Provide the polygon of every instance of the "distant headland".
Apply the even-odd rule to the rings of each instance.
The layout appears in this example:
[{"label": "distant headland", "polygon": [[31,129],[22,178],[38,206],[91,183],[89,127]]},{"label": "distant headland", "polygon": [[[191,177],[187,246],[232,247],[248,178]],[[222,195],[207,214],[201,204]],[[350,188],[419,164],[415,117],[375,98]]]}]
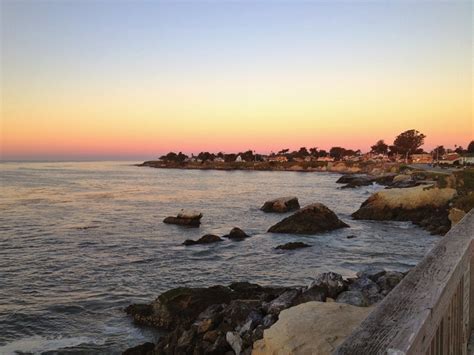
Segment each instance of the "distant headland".
[{"label": "distant headland", "polygon": [[378,171],[392,171],[402,164],[425,164],[445,166],[451,166],[474,165],[474,140],[469,143],[467,150],[460,146],[455,146],[452,150],[441,145],[429,152],[422,149],[426,136],[418,131],[412,129],[401,133],[395,139],[392,145],[388,145],[383,140],[379,140],[372,146],[370,151],[364,153],[359,150],[348,149],[338,146],[333,147],[327,151],[323,149],[302,147],[298,150],[283,149],[269,154],[261,154],[251,150],[234,153],[217,152],[219,153],[203,152],[189,156],[181,152],[170,152],[160,157],[156,160],[147,161],[138,165],[158,168],[214,170],[249,170],[278,171],[300,171],[304,172],[319,171],[325,171],[349,173],[372,173],[374,169]]}]

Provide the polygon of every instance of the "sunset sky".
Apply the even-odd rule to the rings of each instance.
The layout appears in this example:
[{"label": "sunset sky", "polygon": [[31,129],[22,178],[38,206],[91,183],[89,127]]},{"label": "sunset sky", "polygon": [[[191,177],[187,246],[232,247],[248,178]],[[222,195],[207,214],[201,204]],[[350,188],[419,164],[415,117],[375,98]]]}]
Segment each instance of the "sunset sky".
[{"label": "sunset sky", "polygon": [[473,138],[472,1],[316,1],[199,1],[173,2],[90,0],[74,1],[31,1],[1,0],[1,159],[149,159],[171,150],[184,152],[257,150],[262,153],[285,148],[296,149],[302,146],[328,148],[337,145],[366,151],[379,138],[391,143],[400,131],[414,128],[427,135],[425,149],[430,151],[436,144],[466,146]]}]

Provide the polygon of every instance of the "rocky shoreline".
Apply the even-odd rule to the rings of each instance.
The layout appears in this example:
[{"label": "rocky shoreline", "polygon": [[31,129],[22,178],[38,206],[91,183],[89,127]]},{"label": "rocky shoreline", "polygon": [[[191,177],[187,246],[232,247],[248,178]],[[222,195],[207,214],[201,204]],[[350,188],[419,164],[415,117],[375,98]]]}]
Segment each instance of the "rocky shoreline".
[{"label": "rocky shoreline", "polygon": [[[147,354],[266,354],[282,345],[277,342],[288,336],[288,327],[294,327],[308,308],[325,319],[333,333],[335,328],[342,330],[330,345],[318,338],[306,340],[313,346],[331,349],[344,339],[368,313],[359,309],[378,303],[401,281],[405,273],[375,269],[369,269],[359,273],[353,278],[344,279],[341,275],[331,272],[320,274],[306,287],[263,286],[246,282],[197,288],[180,287],[163,293],[154,301],[149,304],[133,304],[127,307],[126,311],[136,324],[155,328],[168,333],[155,344],[146,343],[124,351],[127,355]],[[402,171],[391,169],[370,170],[370,174],[362,174],[360,169],[354,169],[336,181],[344,188],[354,188],[376,184],[386,186],[368,198],[352,215],[352,219],[411,221],[434,234],[444,234],[474,206],[474,172],[439,176],[434,176],[424,172]],[[293,213],[268,229],[268,233],[315,234],[349,226],[338,218],[335,213],[319,202],[301,208],[296,196],[278,198],[265,202],[261,209],[264,213]],[[225,238],[240,240],[251,237],[239,228],[233,228],[230,233],[221,237],[207,234],[197,240],[186,240],[183,245],[206,244],[220,242]],[[199,227],[202,213],[181,211],[176,217],[169,217],[163,222],[188,226]],[[310,245],[297,241],[277,246],[277,250],[283,251],[311,247]],[[322,326],[317,332],[321,338],[335,334],[325,334]],[[280,313],[285,314],[280,323]],[[349,321],[348,314],[354,315]]]},{"label": "rocky shoreline", "polygon": [[380,301],[403,279],[404,273],[379,269],[368,269],[357,274],[355,278],[344,279],[341,275],[331,272],[319,274],[307,287],[280,287],[262,286],[246,282],[234,283],[228,286],[219,285],[205,288],[193,288],[181,287],[164,292],[154,301],[149,304],[132,304],[125,309],[136,324],[168,331],[166,335],[160,338],[157,344],[146,343],[124,351],[126,355],[177,354],[251,354],[255,342],[264,338],[265,330],[270,328],[277,322],[282,311],[308,302],[340,303],[360,307],[367,307]]},{"label": "rocky shoreline", "polygon": [[302,172],[327,172],[355,174],[370,174],[374,175],[389,172],[395,173],[399,171],[400,167],[400,163],[386,162],[344,162],[340,161],[334,162],[323,162],[319,161],[301,162],[296,161],[292,162],[216,162],[212,161],[198,162],[174,162],[155,160],[150,161],[146,161],[135,166],[168,169],[203,170],[213,170],[228,171],[235,170],[258,171],[279,171]]}]

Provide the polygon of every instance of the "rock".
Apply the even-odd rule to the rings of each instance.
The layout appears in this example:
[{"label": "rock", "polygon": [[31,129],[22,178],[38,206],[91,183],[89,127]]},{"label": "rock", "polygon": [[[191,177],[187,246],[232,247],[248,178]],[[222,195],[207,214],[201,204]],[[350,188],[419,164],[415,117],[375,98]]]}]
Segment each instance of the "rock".
[{"label": "rock", "polygon": [[394,271],[387,271],[384,275],[378,278],[376,282],[379,287],[381,291],[381,294],[385,296],[386,295],[403,279],[404,275],[403,273]]},{"label": "rock", "polygon": [[348,225],[340,220],[337,215],[324,205],[319,203],[314,203],[299,210],[292,215],[284,219],[273,226],[267,232],[276,233],[303,234],[315,234],[329,231],[340,228],[348,227]]},{"label": "rock", "polygon": [[210,343],[214,343],[217,339],[219,335],[218,331],[214,330],[206,332],[203,336],[203,340],[208,342]]},{"label": "rock", "polygon": [[288,290],[288,288],[282,287],[264,287],[259,285],[246,282],[238,282],[230,284],[229,288],[233,291],[232,295],[234,299],[245,299],[254,300],[256,299],[267,302],[272,300],[276,298],[284,292]]},{"label": "rock", "polygon": [[392,183],[396,184],[397,183],[411,181],[413,176],[405,174],[399,174],[401,175],[396,175],[393,179]]},{"label": "rock", "polygon": [[152,353],[155,347],[154,343],[147,342],[146,343],[130,348],[126,350],[121,354],[123,355],[147,355]]},{"label": "rock", "polygon": [[355,235],[349,235],[345,238],[350,239],[357,238],[357,236]]},{"label": "rock", "polygon": [[309,302],[313,301],[324,302],[328,299],[327,296],[327,290],[323,287],[315,286],[313,286],[305,290],[298,296],[296,298],[293,303],[293,306],[303,303]]},{"label": "rock", "polygon": [[228,235],[224,235],[223,237],[236,240],[242,240],[246,238],[251,237],[244,232],[244,231],[239,228],[235,227],[230,231]]},{"label": "rock", "polygon": [[374,194],[366,200],[356,212],[351,215],[356,219],[381,220],[411,221],[418,224],[432,232],[441,233],[450,228],[450,222],[448,218],[448,204],[456,195],[456,190],[451,188],[435,188],[431,186],[422,186],[401,189],[397,188],[383,190]]},{"label": "rock", "polygon": [[355,178],[353,179],[348,183],[342,187],[343,189],[350,188],[354,188],[362,186],[368,186],[373,184],[373,180],[370,178],[366,176],[362,176],[362,177]]},{"label": "rock", "polygon": [[298,210],[300,207],[297,197],[284,197],[264,202],[266,203],[260,208],[263,212],[267,212],[283,213],[291,211]]},{"label": "rock", "polygon": [[228,324],[229,324],[232,329],[235,329],[243,325],[248,321],[250,314],[254,312],[257,313],[262,303],[258,300],[246,300],[238,299],[230,302],[230,304],[225,307],[222,312],[223,321]]},{"label": "rock", "polygon": [[224,240],[215,235],[209,234],[207,234],[195,241],[189,239],[184,242],[183,241],[183,245],[190,246],[188,245],[203,244],[207,244],[211,243],[220,242]]},{"label": "rock", "polygon": [[347,284],[343,279],[341,275],[333,272],[326,273],[318,274],[314,281],[312,281],[308,289],[315,288],[313,287],[318,287],[326,291],[327,297],[336,298],[339,294],[347,289]]},{"label": "rock", "polygon": [[230,288],[220,286],[216,286],[207,288],[190,288],[182,287],[170,290],[160,295],[146,310],[144,316],[143,311],[137,312],[136,309],[137,305],[127,306],[127,313],[131,315],[137,323],[165,329],[172,329],[178,326],[189,326],[197,317],[202,312],[211,305],[225,303],[229,303],[232,297]]},{"label": "rock", "polygon": [[226,335],[226,340],[233,350],[235,354],[236,355],[240,355],[242,348],[242,340],[239,334],[235,332],[227,332]]},{"label": "rock", "polygon": [[272,314],[267,314],[263,319],[262,324],[264,328],[268,328],[275,323],[278,319],[278,318],[276,315]]},{"label": "rock", "polygon": [[387,272],[383,269],[378,267],[370,266],[361,271],[357,272],[356,274],[358,278],[367,278],[377,283],[377,279],[385,274]]},{"label": "rock", "polygon": [[367,178],[367,176],[366,175],[356,174],[346,174],[342,176],[336,181],[336,183],[343,184],[348,184],[356,180],[363,178]]},{"label": "rock", "polygon": [[451,226],[453,226],[459,222],[466,214],[467,213],[462,210],[457,208],[451,208],[449,211],[448,218],[450,221],[451,222]]},{"label": "rock", "polygon": [[275,249],[286,250],[291,250],[310,247],[312,246],[302,242],[290,242],[285,244],[277,246]]},{"label": "rock", "polygon": [[336,299],[336,303],[344,303],[360,307],[366,307],[369,305],[369,301],[364,294],[360,291],[343,291]]},{"label": "rock", "polygon": [[362,308],[340,303],[309,302],[288,309],[281,312],[278,320],[271,328],[264,330],[264,338],[254,343],[252,355],[257,355],[280,354],[301,354],[324,355],[332,354],[337,347],[341,344],[366,317],[370,311],[370,308]]},{"label": "rock", "polygon": [[199,227],[200,223],[200,219],[202,218],[202,214],[201,213],[189,211],[181,210],[181,212],[175,217],[169,216],[171,217],[167,217],[162,221],[165,222],[163,223],[180,225],[192,227]]},{"label": "rock", "polygon": [[359,278],[349,285],[348,290],[351,291],[359,291],[367,298],[368,304],[372,304],[380,301],[383,297],[379,294],[380,288],[375,282],[368,278],[364,277],[365,278]]},{"label": "rock", "polygon": [[374,183],[381,185],[387,185],[391,184],[394,178],[395,174],[386,174],[378,176],[374,176],[355,174],[351,174],[349,175],[345,175],[340,178],[335,182],[347,184],[341,188],[353,188],[363,186],[368,186]]},{"label": "rock", "polygon": [[291,306],[294,302],[301,292],[298,290],[290,290],[283,293],[278,297],[272,301],[268,303],[263,304],[263,310],[269,314],[278,315],[282,310],[287,308]]}]

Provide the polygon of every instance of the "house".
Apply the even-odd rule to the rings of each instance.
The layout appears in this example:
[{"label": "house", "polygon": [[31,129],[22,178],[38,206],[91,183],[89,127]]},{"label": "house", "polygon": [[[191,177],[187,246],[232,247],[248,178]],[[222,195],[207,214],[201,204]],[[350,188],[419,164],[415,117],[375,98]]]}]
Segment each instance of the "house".
[{"label": "house", "polygon": [[413,163],[422,163],[429,164],[433,162],[433,158],[431,154],[425,153],[421,153],[423,154],[412,154],[411,157]]},{"label": "house", "polygon": [[460,162],[461,158],[459,154],[457,153],[449,153],[441,157],[443,158],[439,160],[439,164],[444,164],[453,165],[457,161],[458,165]]},{"label": "house", "polygon": [[317,161],[324,162],[334,162],[334,158],[330,157],[331,156],[328,156],[324,157],[318,157]]},{"label": "house", "polygon": [[217,162],[222,163],[226,161],[224,159],[220,157],[216,157],[214,160],[214,162]]},{"label": "house", "polygon": [[467,156],[465,157],[461,157],[459,160],[461,164],[466,165],[474,165],[474,156]]},{"label": "house", "polygon": [[235,162],[242,162],[243,160],[241,156],[239,155],[238,155],[235,160]]},{"label": "house", "polygon": [[278,155],[276,156],[270,156],[268,159],[268,161],[273,162],[287,162],[288,160],[286,156]]}]

